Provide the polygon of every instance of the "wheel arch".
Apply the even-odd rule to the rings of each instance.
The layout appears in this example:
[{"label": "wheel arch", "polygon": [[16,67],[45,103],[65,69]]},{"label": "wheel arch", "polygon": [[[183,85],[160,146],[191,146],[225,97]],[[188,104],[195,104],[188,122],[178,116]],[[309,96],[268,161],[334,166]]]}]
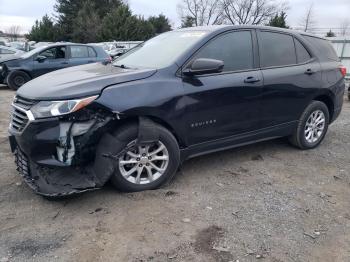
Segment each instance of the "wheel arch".
[{"label": "wheel arch", "polygon": [[27,70],[21,68],[18,68],[10,70],[7,72],[7,78],[12,74],[16,72],[22,72],[27,74],[30,78],[32,80],[33,78],[30,72]]},{"label": "wheel arch", "polygon": [[[176,129],[169,123],[163,119],[159,117],[151,115],[140,115],[138,116],[131,116],[123,117],[119,120],[117,120],[121,122],[119,124],[123,125],[127,124],[131,122],[137,123],[139,125],[139,129],[143,127],[141,126],[148,125],[157,124],[167,129],[175,138],[180,148],[185,147],[185,142],[184,140]],[[149,122],[146,125],[145,122]]]},{"label": "wheel arch", "polygon": [[183,139],[178,133],[173,126],[166,121],[158,117],[154,116],[144,116],[149,119],[155,123],[160,125],[162,126],[171,132],[174,136],[178,143],[180,148],[185,146],[185,143]]},{"label": "wheel arch", "polygon": [[334,103],[332,98],[330,94],[321,94],[323,95],[316,96],[313,100],[322,102],[327,106],[329,113],[330,118],[330,122],[332,121],[334,114],[334,109],[335,111],[334,104]]}]

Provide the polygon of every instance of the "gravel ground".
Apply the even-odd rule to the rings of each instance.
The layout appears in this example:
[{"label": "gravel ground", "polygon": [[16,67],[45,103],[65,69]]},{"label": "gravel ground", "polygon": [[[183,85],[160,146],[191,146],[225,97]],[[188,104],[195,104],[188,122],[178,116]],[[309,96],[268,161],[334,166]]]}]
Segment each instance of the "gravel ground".
[{"label": "gravel ground", "polygon": [[196,158],[186,162],[173,181],[161,190],[128,194],[117,192],[108,184],[104,189],[62,201],[52,202],[34,194],[17,175],[7,141],[8,111],[14,92],[0,86],[0,261],[162,261],[275,261],[350,261],[350,204],[349,200],[350,180],[349,176],[350,164],[350,103],[346,100],[342,115],[331,127],[323,145],[312,151],[301,151],[289,146],[284,139],[275,140]]}]

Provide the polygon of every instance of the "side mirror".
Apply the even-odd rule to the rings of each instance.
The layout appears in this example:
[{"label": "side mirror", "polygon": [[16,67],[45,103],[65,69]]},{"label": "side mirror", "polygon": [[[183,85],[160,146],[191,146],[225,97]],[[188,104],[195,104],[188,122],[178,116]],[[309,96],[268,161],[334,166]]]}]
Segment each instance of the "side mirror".
[{"label": "side mirror", "polygon": [[183,74],[188,76],[199,75],[217,73],[223,72],[222,71],[224,67],[224,62],[220,60],[210,59],[204,58],[200,58],[193,61],[190,67],[184,70],[183,69]]},{"label": "side mirror", "polygon": [[35,60],[39,62],[40,63],[44,62],[47,58],[47,57],[39,55],[38,55]]}]

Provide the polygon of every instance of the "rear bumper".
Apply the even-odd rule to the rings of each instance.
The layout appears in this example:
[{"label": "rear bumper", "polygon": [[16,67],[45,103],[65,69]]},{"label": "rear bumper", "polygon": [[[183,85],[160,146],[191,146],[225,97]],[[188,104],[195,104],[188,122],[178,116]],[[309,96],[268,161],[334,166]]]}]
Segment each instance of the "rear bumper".
[{"label": "rear bumper", "polygon": [[346,89],[345,81],[342,81],[341,84],[335,86],[335,88],[333,88],[334,96],[334,102],[333,100],[334,106],[334,110],[332,115],[332,119],[330,119],[330,123],[333,123],[339,116],[342,110],[343,105],[344,101],[344,96]]}]

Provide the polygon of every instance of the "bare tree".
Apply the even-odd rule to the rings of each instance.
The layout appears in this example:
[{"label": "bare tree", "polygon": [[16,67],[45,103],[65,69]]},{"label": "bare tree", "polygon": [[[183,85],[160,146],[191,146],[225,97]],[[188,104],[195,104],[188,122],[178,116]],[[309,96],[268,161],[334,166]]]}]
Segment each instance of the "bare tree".
[{"label": "bare tree", "polygon": [[179,14],[182,19],[187,18],[192,18],[195,26],[211,25],[220,24],[223,22],[223,13],[221,0],[182,0],[181,4],[178,5],[178,10]]},{"label": "bare tree", "polygon": [[340,26],[340,35],[342,36],[346,36],[348,32],[350,25],[350,21],[348,19],[344,19],[346,20],[343,20]]},{"label": "bare tree", "polygon": [[301,26],[303,27],[303,31],[306,32],[312,32],[312,28],[314,27],[316,23],[315,21],[314,8],[314,4],[312,3],[306,12],[304,16],[301,21]]},{"label": "bare tree", "polygon": [[9,36],[10,37],[10,41],[16,41],[19,36],[21,31],[21,27],[18,25],[13,25],[11,26],[10,26],[6,32]]},{"label": "bare tree", "polygon": [[230,23],[235,24],[245,24],[258,25],[268,21],[271,18],[277,14],[277,13],[286,9],[286,3],[281,1],[277,2],[273,0],[222,0],[225,17]]}]

